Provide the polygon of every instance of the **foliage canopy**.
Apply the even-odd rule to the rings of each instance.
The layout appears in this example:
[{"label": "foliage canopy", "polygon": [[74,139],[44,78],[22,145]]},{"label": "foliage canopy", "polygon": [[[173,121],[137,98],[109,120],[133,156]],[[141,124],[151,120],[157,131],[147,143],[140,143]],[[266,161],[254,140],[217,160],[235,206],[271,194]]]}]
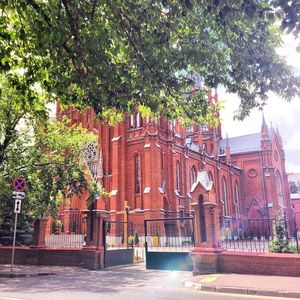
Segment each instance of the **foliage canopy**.
[{"label": "foliage canopy", "polygon": [[[215,113],[214,108],[210,111],[207,106],[207,89],[215,87],[219,84],[225,86],[228,92],[237,93],[241,99],[240,117],[247,115],[252,107],[263,105],[267,99],[267,92],[272,91],[288,99],[299,93],[299,79],[294,77],[291,70],[276,52],[276,48],[281,44],[279,28],[298,34],[299,28],[299,0],[288,1],[282,0],[224,0],[116,0],[112,1],[92,0],[0,0],[0,71],[6,74],[10,82],[29,103],[34,103],[36,96],[35,87],[41,87],[52,101],[60,100],[65,105],[73,104],[77,107],[93,107],[100,117],[105,118],[112,116],[112,112],[127,111],[137,107],[150,108],[152,112],[160,113],[173,118],[179,117],[188,118],[199,122]],[[189,74],[198,74],[204,82],[197,86],[199,92],[191,93],[195,83]]]}]

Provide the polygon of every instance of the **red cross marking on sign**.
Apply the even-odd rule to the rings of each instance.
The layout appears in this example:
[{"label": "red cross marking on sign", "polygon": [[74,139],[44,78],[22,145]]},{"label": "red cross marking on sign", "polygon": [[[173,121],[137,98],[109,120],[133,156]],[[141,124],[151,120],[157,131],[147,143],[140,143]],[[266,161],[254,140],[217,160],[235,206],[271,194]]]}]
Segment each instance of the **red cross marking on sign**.
[{"label": "red cross marking on sign", "polygon": [[13,185],[14,189],[19,192],[24,191],[26,186],[25,181],[23,178],[18,178],[14,180]]}]

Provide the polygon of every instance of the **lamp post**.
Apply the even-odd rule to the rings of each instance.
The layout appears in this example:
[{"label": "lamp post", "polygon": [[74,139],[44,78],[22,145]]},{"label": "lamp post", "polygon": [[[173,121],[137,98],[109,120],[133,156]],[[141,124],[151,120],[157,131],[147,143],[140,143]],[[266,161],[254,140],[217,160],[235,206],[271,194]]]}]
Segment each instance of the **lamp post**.
[{"label": "lamp post", "polygon": [[130,207],[127,202],[128,201],[125,201],[125,205],[124,207],[125,213],[124,220],[125,218],[124,222],[125,220],[124,227],[124,241],[126,245],[126,246],[128,250],[128,227],[129,215]]}]

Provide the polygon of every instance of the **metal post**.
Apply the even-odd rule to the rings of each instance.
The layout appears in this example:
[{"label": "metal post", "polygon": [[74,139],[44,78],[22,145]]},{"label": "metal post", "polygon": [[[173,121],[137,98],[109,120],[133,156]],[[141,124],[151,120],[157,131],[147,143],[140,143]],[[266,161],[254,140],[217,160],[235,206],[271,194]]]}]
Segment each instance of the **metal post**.
[{"label": "metal post", "polygon": [[13,270],[14,259],[15,251],[15,247],[16,235],[17,223],[17,219],[18,213],[15,213],[15,220],[14,229],[13,244],[12,252],[11,265],[11,273]]},{"label": "metal post", "polygon": [[145,238],[144,236],[145,240],[145,249],[146,255],[148,250],[147,235],[147,220],[144,220],[144,232]]},{"label": "metal post", "polygon": [[298,232],[298,227],[297,225],[295,213],[293,215],[295,230],[295,237],[296,241],[297,253],[299,253],[299,247]]}]

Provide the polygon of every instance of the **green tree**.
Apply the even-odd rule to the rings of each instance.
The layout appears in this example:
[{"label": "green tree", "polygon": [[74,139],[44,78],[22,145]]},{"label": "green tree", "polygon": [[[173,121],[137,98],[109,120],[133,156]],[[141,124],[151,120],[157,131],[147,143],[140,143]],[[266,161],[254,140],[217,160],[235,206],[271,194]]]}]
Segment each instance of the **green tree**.
[{"label": "green tree", "polygon": [[[207,89],[222,84],[230,92],[238,94],[241,99],[240,117],[247,115],[252,107],[265,105],[270,90],[289,100],[299,92],[299,79],[294,77],[291,70],[276,52],[276,48],[281,44],[279,28],[291,31],[297,34],[299,30],[299,1],[265,0],[260,1],[248,0],[223,1],[215,0],[117,0],[113,1],[83,0],[0,0],[0,71],[7,75],[11,86],[16,87],[25,100],[32,104],[36,96],[34,87],[39,86],[48,94],[48,99],[57,100],[66,105],[74,104],[78,107],[93,107],[101,118],[119,118],[118,112],[127,111],[137,107],[143,112],[150,111],[160,113],[172,118],[179,117],[201,122],[205,119],[211,121],[216,114],[216,108],[207,106]],[[202,78],[204,85],[198,85],[196,94],[192,90],[196,82],[189,76],[196,73]]]},{"label": "green tree", "polygon": [[20,221],[27,224],[37,218],[56,215],[58,207],[67,199],[86,190],[90,193],[92,203],[103,190],[90,178],[86,165],[81,157],[83,146],[88,142],[94,141],[96,137],[80,126],[71,126],[68,119],[56,120],[50,120],[47,116],[47,110],[42,99],[33,105],[23,106],[22,99],[18,94],[15,88],[7,87],[5,78],[0,77],[2,92],[0,96],[0,215],[9,218],[13,211],[12,190],[12,181],[19,176],[25,178],[27,184],[26,191],[26,197],[22,204],[22,213]]}]

